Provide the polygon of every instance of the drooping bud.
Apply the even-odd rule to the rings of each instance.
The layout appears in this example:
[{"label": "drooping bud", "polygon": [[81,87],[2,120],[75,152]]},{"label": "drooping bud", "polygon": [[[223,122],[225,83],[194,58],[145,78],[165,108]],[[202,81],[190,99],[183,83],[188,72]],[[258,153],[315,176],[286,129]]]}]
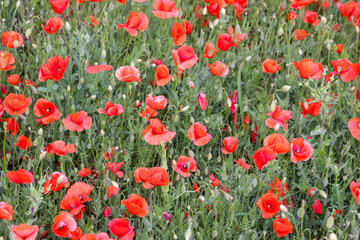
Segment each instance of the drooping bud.
[{"label": "drooping bud", "polygon": [[207,106],[207,102],[206,95],[204,93],[200,93],[198,96],[198,103],[201,109],[204,110],[205,110]]}]

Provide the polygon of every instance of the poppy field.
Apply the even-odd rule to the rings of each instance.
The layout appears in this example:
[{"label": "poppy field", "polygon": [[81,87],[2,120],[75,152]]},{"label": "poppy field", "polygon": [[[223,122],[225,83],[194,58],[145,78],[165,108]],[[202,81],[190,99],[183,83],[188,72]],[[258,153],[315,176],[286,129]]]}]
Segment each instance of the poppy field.
[{"label": "poppy field", "polygon": [[0,6],[1,31],[0,58],[0,134],[2,138],[0,154],[0,239],[24,240],[47,239],[95,240],[174,239],[359,239],[360,223],[360,2],[340,0],[196,0],[192,1],[152,0],[2,0]]}]

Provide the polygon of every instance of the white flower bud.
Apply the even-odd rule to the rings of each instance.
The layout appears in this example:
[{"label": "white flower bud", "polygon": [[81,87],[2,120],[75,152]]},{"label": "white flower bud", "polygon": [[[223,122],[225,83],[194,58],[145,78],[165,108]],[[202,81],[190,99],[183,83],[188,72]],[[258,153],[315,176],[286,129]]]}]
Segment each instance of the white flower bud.
[{"label": "white flower bud", "polygon": [[66,22],[65,24],[65,28],[68,32],[69,31],[71,30],[71,26],[69,22]]},{"label": "white flower bud", "polygon": [[117,182],[111,180],[111,184],[116,187],[118,188],[119,187],[117,183]]},{"label": "white flower bud", "polygon": [[30,29],[28,29],[26,30],[25,35],[27,38],[31,35],[32,31],[31,27]]},{"label": "white flower bud", "polygon": [[18,8],[20,6],[21,2],[19,1],[17,1],[16,4],[16,8]]},{"label": "white flower bud", "polygon": [[71,89],[70,86],[67,86],[67,90],[69,93]]},{"label": "white flower bud", "polygon": [[275,127],[274,128],[275,131],[278,131],[280,127],[279,123],[276,123]]},{"label": "white flower bud", "polygon": [[303,53],[301,49],[299,48],[298,52],[299,54],[300,55],[304,54]]},{"label": "white flower bud", "polygon": [[38,131],[38,135],[41,136],[43,135],[43,129],[41,127]]},{"label": "white flower bud", "polygon": [[251,60],[252,56],[248,56],[248,58],[247,56],[245,60],[248,62]]},{"label": "white flower bud", "polygon": [[96,99],[96,95],[91,95],[90,98],[91,100],[95,100]]},{"label": "white flower bud", "polygon": [[112,92],[113,89],[111,85],[109,85],[107,90],[110,92]]},{"label": "white flower bud", "polygon": [[102,50],[101,55],[102,58],[104,59],[106,56],[106,50]]},{"label": "white flower bud", "polygon": [[218,25],[219,21],[217,18],[214,22],[214,27]]},{"label": "white flower bud", "polygon": [[349,90],[353,91],[357,88],[353,87]]},{"label": "white flower bud", "polygon": [[330,229],[331,228],[333,227],[334,223],[334,219],[332,216],[330,217],[326,220],[326,227]]},{"label": "white flower bud", "polygon": [[32,45],[32,46],[35,50],[37,47],[37,45],[33,44]]},{"label": "white flower bud", "polygon": [[303,208],[299,208],[297,212],[297,214],[299,218],[303,218],[305,214],[305,209]]},{"label": "white flower bud", "polygon": [[327,19],[323,16],[321,18],[321,22],[325,25],[327,23]]},{"label": "white flower bud", "polygon": [[184,112],[188,110],[189,108],[189,106],[187,106],[183,107],[180,111],[180,112]]},{"label": "white flower bud", "polygon": [[287,209],[284,205],[280,205],[280,210],[285,213],[288,213],[288,210]]},{"label": "white flower bud", "polygon": [[331,50],[332,48],[330,44],[328,44],[327,47],[328,50]]},{"label": "white flower bud", "polygon": [[100,133],[101,136],[104,136],[105,134],[104,130],[101,130]]},{"label": "white flower bud", "polygon": [[282,36],[284,33],[284,31],[282,27],[280,29],[279,27],[278,34],[280,36]]},{"label": "white flower bud", "polygon": [[332,233],[330,234],[328,239],[331,240],[337,240],[338,239],[336,234]]},{"label": "white flower bud", "polygon": [[209,25],[210,29],[213,29],[214,27],[214,25],[210,20]]},{"label": "white flower bud", "polygon": [[270,111],[272,111],[270,112],[275,111],[276,107],[276,102],[274,101],[272,101],[270,107]]},{"label": "white flower bud", "polygon": [[292,88],[290,86],[286,85],[282,87],[281,90],[283,92],[287,92]]},{"label": "white flower bud", "polygon": [[208,13],[206,6],[205,8],[203,8],[202,14],[205,15]]},{"label": "white flower bud", "polygon": [[135,62],[140,63],[142,62],[142,59],[136,59]]},{"label": "white flower bud", "polygon": [[190,240],[192,235],[192,231],[191,228],[188,228],[185,233],[184,236],[185,240]]},{"label": "white flower bud", "polygon": [[47,153],[46,151],[42,151],[39,156],[40,161],[41,160],[44,159]]},{"label": "white flower bud", "polygon": [[321,190],[319,190],[319,194],[324,198],[326,199],[327,197],[327,195],[325,191]]},{"label": "white flower bud", "polygon": [[155,68],[157,65],[153,63],[154,64],[150,64],[152,65],[150,66]]},{"label": "white flower bud", "polygon": [[360,30],[358,26],[357,26],[355,31],[358,35],[360,32]]},{"label": "white flower bud", "polygon": [[200,194],[199,199],[202,203],[203,202],[205,201],[205,197],[201,195]]}]

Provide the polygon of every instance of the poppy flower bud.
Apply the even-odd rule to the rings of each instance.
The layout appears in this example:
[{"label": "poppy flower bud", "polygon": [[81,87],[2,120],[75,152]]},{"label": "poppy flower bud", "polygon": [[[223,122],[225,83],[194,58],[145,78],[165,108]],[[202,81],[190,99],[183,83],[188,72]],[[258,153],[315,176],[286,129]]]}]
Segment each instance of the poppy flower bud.
[{"label": "poppy flower bud", "polygon": [[333,233],[330,234],[328,239],[331,240],[338,240],[337,235]]},{"label": "poppy flower bud", "polygon": [[353,87],[349,90],[354,91],[355,89],[355,87]]},{"label": "poppy flower bud", "polygon": [[332,216],[330,217],[326,220],[326,227],[330,229],[331,228],[333,227],[334,223],[334,219]]},{"label": "poppy flower bud", "polygon": [[205,15],[208,13],[207,8],[203,8],[202,14]]},{"label": "poppy flower bud", "polygon": [[111,85],[108,86],[108,91],[111,93],[113,89]]},{"label": "poppy flower bud", "polygon": [[298,52],[300,56],[301,55],[303,54],[303,53],[301,49],[300,48]]},{"label": "poppy flower bud", "polygon": [[208,160],[211,160],[212,159],[212,155],[210,151],[208,155]]},{"label": "poppy flower bud", "polygon": [[283,27],[279,28],[278,33],[279,36],[282,36],[284,32],[283,28],[281,28]]},{"label": "poppy flower bud", "polygon": [[218,235],[218,233],[215,229],[212,234],[213,239],[215,239]]},{"label": "poppy flower bud", "polygon": [[285,93],[286,92],[287,92],[292,88],[290,86],[286,85],[282,87],[281,90],[281,91]]},{"label": "poppy flower bud", "polygon": [[67,90],[69,93],[71,89],[70,86],[67,86]]},{"label": "poppy flower bud", "polygon": [[330,44],[328,44],[327,47],[328,50],[331,50],[332,48]]},{"label": "poppy flower bud", "polygon": [[184,112],[188,110],[189,108],[189,106],[187,106],[183,107],[180,111],[180,112]]},{"label": "poppy flower bud", "polygon": [[64,175],[60,175],[57,179],[57,185],[60,185],[64,179]]},{"label": "poppy flower bud", "polygon": [[27,29],[25,33],[25,35],[27,38],[31,35],[32,29],[30,28],[31,29]]},{"label": "poppy flower bud", "polygon": [[210,29],[213,29],[214,27],[213,21],[212,23],[210,20],[209,25]]},{"label": "poppy flower bud", "polygon": [[18,8],[20,6],[21,2],[19,1],[17,1],[16,4],[16,8]]},{"label": "poppy flower bud", "polygon": [[327,195],[325,191],[321,190],[319,190],[319,194],[324,198],[326,199],[327,197]]},{"label": "poppy flower bud", "polygon": [[321,18],[321,22],[325,25],[327,23],[327,19],[323,16]]},{"label": "poppy flower bud", "polygon": [[217,18],[216,21],[215,19],[213,25],[214,23],[214,27],[218,25],[219,21]]},{"label": "poppy flower bud", "polygon": [[106,50],[102,50],[101,54],[101,58],[103,58],[103,60],[106,56]]},{"label": "poppy flower bud", "polygon": [[96,99],[96,95],[92,95],[90,96],[91,100],[92,100]]},{"label": "poppy flower bud", "polygon": [[178,239],[177,235],[175,234],[174,233],[173,239],[176,240]]},{"label": "poppy flower bud", "polygon": [[272,101],[270,106],[270,110],[271,112],[275,111],[276,107],[276,102],[274,101]]},{"label": "poppy flower bud", "polygon": [[40,161],[41,160],[44,159],[47,153],[46,151],[42,151],[39,156]]},{"label": "poppy flower bud", "polygon": [[37,45],[33,44],[32,45],[32,46],[35,50],[37,47]]},{"label": "poppy flower bud", "polygon": [[190,240],[192,235],[192,231],[191,228],[188,228],[185,233],[184,236],[185,240]]},{"label": "poppy flower bud", "polygon": [[190,84],[190,88],[193,88],[194,86],[193,82],[191,80]]},{"label": "poppy flower bud", "polygon": [[305,209],[303,208],[299,208],[297,212],[297,214],[299,218],[303,218],[305,214]]},{"label": "poppy flower bud", "polygon": [[104,136],[105,133],[104,130],[101,130],[100,133],[101,136]]},{"label": "poppy flower bud", "polygon": [[232,104],[232,102],[230,98],[227,98],[227,106],[230,108]]},{"label": "poppy flower bud", "polygon": [[245,60],[248,62],[251,60],[252,56],[248,56],[248,58],[247,56]]},{"label": "poppy flower bud", "polygon": [[285,213],[288,213],[288,210],[287,209],[284,205],[280,205],[280,210]]},{"label": "poppy flower bud", "polygon": [[117,183],[114,181],[110,181],[112,185],[118,188],[119,187]]},{"label": "poppy flower bud", "polygon": [[43,129],[41,127],[38,131],[38,135],[41,136],[43,135]]},{"label": "poppy flower bud", "polygon": [[224,8],[223,7],[220,11],[220,15],[221,17],[225,17],[226,15],[226,9]]},{"label": "poppy flower bud", "polygon": [[71,26],[69,22],[66,22],[65,24],[65,28],[68,32],[69,31],[71,30]]},{"label": "poppy flower bud", "polygon": [[360,32],[360,30],[358,26],[357,26],[355,31],[358,35]]}]

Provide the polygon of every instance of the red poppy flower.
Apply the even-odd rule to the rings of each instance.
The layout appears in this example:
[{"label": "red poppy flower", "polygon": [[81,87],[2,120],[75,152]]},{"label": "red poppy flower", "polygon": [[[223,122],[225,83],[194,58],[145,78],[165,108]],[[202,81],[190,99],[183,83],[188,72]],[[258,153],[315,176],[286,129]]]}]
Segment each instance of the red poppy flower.
[{"label": "red poppy flower", "polygon": [[29,171],[22,169],[20,169],[16,171],[11,171],[6,173],[6,177],[10,180],[8,181],[19,184],[28,184],[33,182],[34,180],[32,173],[28,172]]},{"label": "red poppy flower", "polygon": [[336,44],[336,46],[332,48],[338,53],[341,53],[343,51],[344,45],[342,44]]},{"label": "red poppy flower", "polygon": [[207,102],[206,95],[203,93],[199,93],[198,98],[197,97],[198,103],[199,105],[202,110],[205,110],[207,106]]},{"label": "red poppy flower", "polygon": [[66,188],[68,188],[70,184],[69,183],[66,176],[62,173],[58,172],[53,172],[50,176],[50,180],[48,177],[43,187],[45,195],[51,191],[56,192],[54,191],[58,191],[65,187]]},{"label": "red poppy flower", "polygon": [[[83,233],[81,229],[78,227],[74,230],[76,231],[71,232],[72,236],[73,237],[69,237],[70,240],[78,240],[82,237]],[[81,218],[76,218],[76,215],[75,218],[77,220]]]},{"label": "red poppy flower", "polygon": [[178,10],[177,10],[175,5],[176,3],[175,1],[165,0],[155,0],[155,1],[153,4],[153,8],[154,8],[153,12],[154,16],[159,17],[157,18],[163,19],[177,17],[178,15]]},{"label": "red poppy flower", "polygon": [[4,51],[0,51],[0,71],[6,71],[11,70],[17,68],[14,66],[12,66],[10,65],[15,63],[15,58],[10,54]]},{"label": "red poppy flower", "polygon": [[176,64],[179,71],[184,71],[190,68],[195,65],[198,60],[199,60],[197,56],[194,52],[193,48],[192,48],[188,46],[184,45],[176,49],[171,51],[172,56],[175,63]]},{"label": "red poppy flower", "polygon": [[216,178],[215,178],[214,174],[211,174],[209,177],[210,182],[211,180],[211,185],[215,187],[219,186],[220,184],[220,180],[219,180]]},{"label": "red poppy flower", "polygon": [[111,210],[111,208],[107,207],[106,207],[104,211],[104,212],[103,216],[106,217],[108,217],[112,215]]},{"label": "red poppy flower", "polygon": [[155,186],[166,186],[169,184],[170,180],[169,181],[169,176],[166,170],[161,167],[154,167],[149,169],[142,167],[137,169],[136,169],[133,175],[135,178],[135,182],[143,182],[143,186],[145,189],[149,189],[154,187]]},{"label": "red poppy flower", "polygon": [[89,15],[89,20],[88,18],[89,22],[89,26],[91,27],[94,27],[99,24],[99,23],[96,18],[92,15]]},{"label": "red poppy flower", "polygon": [[274,221],[273,224],[273,228],[276,233],[278,238],[285,236],[291,233],[293,228],[291,224],[286,218],[281,218],[280,220],[280,215],[278,215]]},{"label": "red poppy flower", "polygon": [[105,71],[109,71],[112,70],[113,67],[110,65],[100,64],[102,65],[95,65],[89,66],[84,70],[90,74],[94,74]]},{"label": "red poppy flower", "polygon": [[274,73],[280,70],[281,68],[281,66],[279,65],[277,65],[276,61],[271,59],[267,59],[265,60],[264,61],[262,67],[263,72],[268,73]]},{"label": "red poppy flower", "polygon": [[150,108],[155,109],[165,109],[165,108],[167,104],[167,99],[163,96],[158,96],[154,97],[151,95],[147,95],[146,99],[146,103]]},{"label": "red poppy flower", "polygon": [[107,102],[105,105],[105,111],[103,108],[99,108],[98,111],[101,114],[106,114],[108,116],[116,116],[121,114],[122,112],[123,114],[123,109],[122,105],[118,104],[114,104],[110,102]]},{"label": "red poppy flower", "polygon": [[42,125],[46,125],[59,119],[61,116],[62,115],[54,104],[42,98],[40,98],[35,104],[33,109],[35,117],[41,117],[40,119],[36,119],[37,122]]},{"label": "red poppy flower", "polygon": [[108,198],[110,198],[118,194],[119,190],[119,188],[115,186],[111,185],[112,186],[107,186],[107,194]]},{"label": "red poppy flower", "polygon": [[112,220],[108,223],[108,227],[110,232],[121,240],[132,240],[135,235],[134,231],[133,233],[134,227],[129,227],[129,221],[123,218],[117,218]]},{"label": "red poppy flower", "polygon": [[288,20],[294,20],[298,18],[298,14],[296,14],[296,12],[292,10],[291,9],[288,15]]},{"label": "red poppy flower", "polygon": [[64,25],[64,24],[63,20],[57,17],[52,17],[47,21],[46,26],[42,24],[41,25],[42,29],[48,33],[50,34],[59,33],[59,31],[58,30],[62,28]]},{"label": "red poppy flower", "polygon": [[313,209],[315,213],[320,214],[322,214],[323,210],[322,212],[322,205],[319,200],[315,200],[313,206],[312,204],[312,209]]},{"label": "red poppy flower", "polygon": [[237,166],[240,167],[244,168],[245,169],[249,169],[252,167],[246,163],[244,159],[243,161],[240,157],[237,161],[236,158],[234,161]]},{"label": "red poppy flower", "polygon": [[82,168],[79,172],[78,170],[78,175],[82,177],[86,177],[87,176],[91,173],[91,169],[87,168]]},{"label": "red poppy flower", "polygon": [[35,240],[38,234],[39,228],[37,225],[31,226],[27,224],[21,224],[16,226],[14,225],[11,226],[11,231],[13,234],[14,240]]},{"label": "red poppy flower", "polygon": [[339,73],[340,73],[340,77],[342,81],[347,82],[349,82],[353,80],[358,76],[359,72],[357,68],[358,66],[358,64],[353,64],[348,60],[344,58],[345,59],[338,59],[335,61],[330,61],[334,69],[334,72],[333,72],[328,75],[332,74],[335,75]]},{"label": "red poppy flower", "polygon": [[129,13],[129,17],[127,23],[125,24],[117,24],[117,26],[119,29],[124,28],[131,36],[135,36],[134,37],[138,35],[138,30],[141,31],[145,31],[147,28],[149,24],[149,22],[148,18],[145,13],[140,12],[138,13],[133,11]]},{"label": "red poppy flower", "polygon": [[306,161],[310,159],[313,153],[313,149],[311,145],[305,140],[302,138],[293,138],[291,141],[291,161],[295,163],[296,163],[299,161]]},{"label": "red poppy flower", "polygon": [[340,2],[336,5],[337,7],[340,11],[343,16],[347,18],[347,20],[355,25],[359,26],[360,20],[360,5],[354,1],[349,1],[345,4]]},{"label": "red poppy flower", "polygon": [[219,13],[220,13],[221,5],[219,1],[220,0],[208,0],[207,3],[208,1],[207,9],[208,13],[214,16],[218,19],[220,18]]},{"label": "red poppy flower", "polygon": [[187,35],[191,34],[193,27],[191,23],[189,21],[185,20],[186,21],[182,21],[181,24],[186,30],[186,35]]},{"label": "red poppy flower", "polygon": [[151,119],[150,121],[150,125],[149,125],[143,130],[142,134],[146,142],[152,145],[160,145],[162,141],[164,143],[165,143],[171,140],[176,134],[176,132],[171,132],[165,128],[165,127],[161,122],[160,120],[156,118],[157,119]]},{"label": "red poppy flower", "polygon": [[208,133],[207,134],[207,130],[205,126],[198,122],[195,122],[195,123],[191,125],[187,133],[188,134],[188,138],[192,141],[194,141],[194,144],[197,146],[202,146],[206,144],[211,140],[212,136]]},{"label": "red poppy flower", "polygon": [[92,199],[88,197],[91,192],[93,189],[93,187],[88,184],[81,182],[75,182],[67,191],[67,195],[72,195],[79,196],[82,202],[91,201]]},{"label": "red poppy flower", "polygon": [[11,205],[3,201],[4,202],[0,202],[0,219],[4,219],[8,221],[11,221],[13,216],[14,211]]},{"label": "red poppy flower", "polygon": [[120,169],[122,166],[124,162],[117,163],[113,162],[110,162],[105,164],[107,169],[109,169],[112,173],[117,175],[120,179],[121,178],[125,175],[124,174]]},{"label": "red poppy flower", "polygon": [[17,48],[22,46],[23,44],[23,38],[19,33],[12,31],[8,31],[10,32],[2,32],[1,35],[1,40],[5,48]]},{"label": "red poppy flower", "polygon": [[301,29],[296,29],[295,31],[294,29],[293,35],[294,36],[292,36],[294,40],[302,40],[306,38],[310,33],[307,33],[305,30]]},{"label": "red poppy flower", "polygon": [[9,115],[13,115],[15,114],[19,116],[23,114],[27,109],[31,101],[31,99],[30,97],[26,98],[25,95],[21,94],[19,95],[12,93],[10,93],[10,94],[6,96],[3,102],[3,107],[4,105],[5,110]]},{"label": "red poppy flower", "polygon": [[80,219],[85,211],[85,206],[83,205],[81,200],[79,196],[73,195],[65,195],[61,202],[60,203],[60,208],[63,210],[69,210],[71,214],[75,217],[76,220]]},{"label": "red poppy flower", "polygon": [[199,193],[200,191],[199,187],[198,187],[197,183],[194,183],[193,186],[193,190]]},{"label": "red poppy flower", "polygon": [[[321,101],[315,102],[312,101],[314,101],[314,99],[312,98],[308,99],[306,99],[306,105],[305,107],[305,103],[298,103],[300,104],[303,111],[301,113],[303,117],[304,119],[308,113],[309,114],[312,116],[316,116],[320,114],[320,110],[322,103],[321,105]],[[313,103],[309,104],[309,102],[310,102],[314,102]]]},{"label": "red poppy flower", "polygon": [[[275,194],[280,198],[284,198],[285,196],[285,195],[288,191],[288,183],[285,182],[283,187],[282,184],[282,183],[278,177],[275,178],[277,179],[275,179],[269,184],[271,189],[270,188],[269,193],[271,193]],[[284,206],[285,205],[286,199],[284,199],[283,202]]]},{"label": "red poppy flower", "polygon": [[47,63],[42,65],[39,71],[39,75],[38,75],[40,82],[43,82],[47,80],[59,81],[60,79],[64,77],[64,74],[66,70],[69,59],[68,55],[64,60],[59,56],[57,55],[48,60]]},{"label": "red poppy flower", "polygon": [[155,73],[156,85],[159,86],[165,86],[169,81],[173,79],[173,75],[172,77],[169,73],[169,70],[167,66],[163,64],[161,64],[157,66]]},{"label": "red poppy flower", "polygon": [[239,34],[239,33],[235,31],[234,27],[229,26],[227,29],[228,33],[232,36],[232,40],[237,44],[238,44],[242,41],[244,41],[244,40],[247,35],[247,33],[245,33]]},{"label": "red poppy flower", "polygon": [[6,133],[12,132],[10,134],[14,136],[15,136],[19,129],[19,127],[16,121],[14,120],[16,119],[11,118],[7,118],[3,120],[6,122],[7,122],[6,129]]},{"label": "red poppy flower", "polygon": [[50,0],[50,2],[51,6],[55,13],[56,13],[60,14],[64,16],[63,12],[64,12],[68,5],[70,0]]},{"label": "red poppy flower", "polygon": [[321,21],[320,19],[316,19],[317,17],[317,13],[312,11],[307,10],[306,9],[305,14],[303,19],[304,23],[309,23],[313,25],[313,26],[317,26],[320,22]]},{"label": "red poppy flower", "polygon": [[207,64],[209,68],[211,73],[213,76],[217,76],[224,77],[228,75],[229,71],[228,66],[224,63],[220,61],[215,61],[211,66],[209,63]]},{"label": "red poppy flower", "polygon": [[174,23],[171,30],[171,35],[174,41],[174,44],[178,46],[180,46],[184,44],[186,39],[186,29],[180,24],[176,22],[174,22]]},{"label": "red poppy flower", "polygon": [[278,201],[278,197],[274,194],[270,193],[266,193],[258,200],[256,204],[260,211],[262,211],[262,217],[266,219],[269,218],[270,218],[276,214],[280,211],[280,208],[281,202]]},{"label": "red poppy flower", "polygon": [[52,156],[53,152],[54,153],[59,156],[64,156],[68,153],[74,153],[75,151],[75,146],[72,144],[67,144],[66,146],[65,142],[64,142],[60,140],[53,142],[53,143],[48,145],[46,151]]},{"label": "red poppy flower", "polygon": [[142,118],[148,118],[148,121],[150,121],[150,119],[157,116],[158,112],[154,109],[153,109],[148,106],[146,106],[144,110],[140,113],[139,113]]},{"label": "red poppy flower", "polygon": [[18,137],[18,142],[14,144],[17,146],[21,148],[21,149],[28,150],[29,147],[32,146],[33,142],[32,144],[32,141],[25,136],[23,135],[22,135]]},{"label": "red poppy flower", "polygon": [[311,3],[316,1],[318,0],[290,0],[291,6],[290,4],[290,8],[299,9],[301,9],[306,8],[304,7]]},{"label": "red poppy flower", "polygon": [[132,66],[122,66],[117,70],[115,74],[117,79],[120,81],[130,82],[137,81],[142,82],[140,78],[140,74],[138,69]]},{"label": "red poppy flower", "polygon": [[234,137],[228,137],[223,140],[224,147],[222,149],[223,154],[229,154],[233,152],[237,149],[238,141],[238,139]]},{"label": "red poppy flower", "polygon": [[176,172],[182,176],[184,177],[188,177],[192,174],[189,172],[196,172],[197,169],[196,162],[193,158],[185,156],[179,156],[176,162],[174,159],[172,162],[172,166],[175,172]]},{"label": "red poppy flower", "polygon": [[220,50],[218,49],[216,49],[214,45],[211,42],[207,42],[205,45],[204,53],[203,57],[206,58],[213,58],[218,51]]},{"label": "red poppy flower", "polygon": [[280,109],[280,105],[278,105],[274,111],[267,113],[267,115],[271,117],[266,120],[266,126],[273,129],[275,128],[276,124],[279,124],[280,127],[283,127],[283,130],[286,131],[287,129],[287,124],[284,122],[292,118],[292,114],[291,111],[287,110],[281,111]]},{"label": "red poppy flower", "polygon": [[14,74],[10,76],[7,78],[7,80],[11,85],[15,85],[19,84],[20,76],[18,74]]},{"label": "red poppy flower", "polygon": [[360,118],[353,118],[349,120],[348,125],[349,130],[352,136],[359,141],[360,141]]},{"label": "red poppy flower", "polygon": [[261,170],[265,164],[266,165],[269,162],[273,160],[278,156],[277,152],[272,149],[274,148],[268,147],[260,147],[252,156],[252,158],[258,170]]},{"label": "red poppy flower", "polygon": [[65,211],[61,211],[58,215],[53,218],[54,225],[53,223],[52,228],[52,230],[55,235],[59,237],[70,237],[74,236],[71,234],[76,230],[77,226],[77,224],[72,214],[69,213]]},{"label": "red poppy flower", "polygon": [[350,185],[350,189],[353,196],[357,204],[360,205],[360,198],[359,200],[360,192],[360,183],[359,183],[352,181]]},{"label": "red poppy flower", "polygon": [[220,33],[217,40],[217,46],[220,50],[225,51],[227,51],[231,46],[237,47],[236,43],[235,43],[230,35],[226,33]]},{"label": "red poppy flower", "polygon": [[88,113],[84,111],[78,111],[80,112],[68,114],[70,115],[61,121],[65,124],[64,125],[68,130],[73,131],[81,132],[85,129],[90,129],[92,122],[92,118],[86,115],[88,114]]},{"label": "red poppy flower", "polygon": [[126,206],[129,213],[132,214],[133,214],[139,217],[144,217],[148,214],[149,210],[149,207],[145,199],[140,196],[136,194],[130,194],[128,198],[129,199],[123,200],[122,199],[121,204]]},{"label": "red poppy flower", "polygon": [[288,141],[283,135],[278,133],[275,133],[268,136],[264,139],[264,146],[272,148],[273,150],[279,154],[285,154],[290,151],[290,145]]},{"label": "red poppy flower", "polygon": [[299,70],[300,75],[302,78],[309,79],[309,77],[312,77],[314,79],[319,79],[323,77],[323,66],[321,62],[319,63],[315,63],[313,60],[309,59],[304,59],[299,62],[293,62],[293,67]]}]

